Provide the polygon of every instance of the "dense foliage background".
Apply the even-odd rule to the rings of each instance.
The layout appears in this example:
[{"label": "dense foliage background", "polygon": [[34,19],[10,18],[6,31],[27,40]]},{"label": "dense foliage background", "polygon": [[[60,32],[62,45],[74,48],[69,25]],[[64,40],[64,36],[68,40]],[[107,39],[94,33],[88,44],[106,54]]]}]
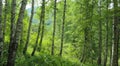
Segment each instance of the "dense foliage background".
[{"label": "dense foliage background", "polygon": [[119,66],[118,64],[120,63],[119,56],[120,51],[119,50],[119,29],[120,31],[119,23],[120,19],[119,17],[120,13],[119,6],[119,0],[0,0],[0,66]]}]

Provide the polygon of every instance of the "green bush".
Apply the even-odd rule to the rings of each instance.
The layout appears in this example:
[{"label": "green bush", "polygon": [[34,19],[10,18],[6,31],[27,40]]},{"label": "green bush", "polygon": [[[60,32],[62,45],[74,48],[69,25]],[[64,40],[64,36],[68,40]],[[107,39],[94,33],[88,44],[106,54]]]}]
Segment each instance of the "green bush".
[{"label": "green bush", "polygon": [[79,64],[74,63],[66,59],[65,59],[58,57],[54,57],[50,55],[42,54],[38,56],[34,56],[30,57],[29,56],[23,57],[25,56],[21,57],[18,57],[16,60],[16,66],[79,66]]}]

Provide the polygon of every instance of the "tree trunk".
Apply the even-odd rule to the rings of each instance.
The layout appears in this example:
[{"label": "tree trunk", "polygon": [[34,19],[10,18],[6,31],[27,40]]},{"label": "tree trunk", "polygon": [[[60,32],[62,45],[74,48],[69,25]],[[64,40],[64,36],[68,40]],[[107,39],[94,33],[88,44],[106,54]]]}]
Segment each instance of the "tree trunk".
[{"label": "tree trunk", "polygon": [[23,41],[23,39],[24,29],[22,24],[22,26],[20,35],[19,46],[18,44],[19,48],[18,49],[21,54],[23,50],[24,39]]},{"label": "tree trunk", "polygon": [[94,13],[93,15],[94,11],[94,4],[93,6],[94,2],[95,1],[92,1],[92,2],[91,8],[92,6],[91,14],[90,18],[91,16],[90,20],[91,18],[90,26],[90,49],[91,53],[90,51],[91,61],[92,65],[93,63],[93,55],[92,51],[94,50],[93,47],[93,33],[92,35],[93,30],[92,32],[93,26],[93,19]]},{"label": "tree trunk", "polygon": [[7,16],[8,12],[7,13],[8,9],[7,11],[8,4],[8,0],[5,0],[5,4],[4,15],[4,19],[3,32],[3,44],[5,41],[5,37],[6,25]]},{"label": "tree trunk", "polygon": [[63,41],[64,37],[64,31],[65,19],[66,13],[65,15],[66,11],[66,0],[64,0],[64,4],[63,17],[62,28],[61,41],[60,54],[58,55],[62,56],[63,49],[63,45],[64,39]]},{"label": "tree trunk", "polygon": [[108,17],[108,8],[109,4],[108,6],[108,0],[107,1],[107,8],[106,6],[107,11],[106,14],[107,12],[106,19],[106,38],[105,49],[105,53],[104,60],[104,64],[102,65],[106,66],[107,62],[108,50],[108,33],[109,35],[108,27],[109,29],[108,22],[109,22]]},{"label": "tree trunk", "polygon": [[27,38],[25,46],[23,50],[23,54],[26,54],[27,49],[29,42],[31,29],[31,26],[34,14],[34,0],[32,0],[32,7],[30,20],[28,29]]},{"label": "tree trunk", "polygon": [[111,62],[112,54],[112,50],[113,38],[113,23],[114,22],[110,21],[110,48],[109,53],[110,51],[109,55],[110,53],[110,57],[109,57],[110,59],[109,64],[110,62],[109,66],[111,66]]},{"label": "tree trunk", "polygon": [[[100,18],[99,20],[99,41],[98,54],[98,66],[101,66],[101,59],[102,47],[102,22]],[[99,14],[99,15],[101,19],[101,1],[99,1],[99,12],[98,10]]]},{"label": "tree trunk", "polygon": [[56,26],[56,0],[54,2],[54,20],[53,27],[53,31],[52,44],[52,48],[51,55],[54,55],[54,44],[55,36],[55,32],[56,28],[55,30]]},{"label": "tree trunk", "polygon": [[3,27],[2,20],[2,8],[3,4],[2,6],[2,0],[0,0],[0,61],[1,59],[3,46],[3,28],[2,25]]},{"label": "tree trunk", "polygon": [[[8,53],[11,53],[12,51],[11,47],[12,47],[13,40],[15,31],[14,32],[15,28],[15,20],[16,8],[16,0],[12,0],[11,7],[11,23],[10,32],[11,30],[10,37],[10,41]],[[10,62],[10,61],[7,61],[8,65],[6,66],[9,66]],[[8,60],[10,59],[8,56]]]},{"label": "tree trunk", "polygon": [[[13,47],[12,46],[12,44],[14,36],[15,30],[14,32],[15,28],[15,22],[16,10],[16,0],[12,0],[11,7],[11,20],[10,29],[11,33],[10,34],[10,39],[9,48]],[[11,48],[9,51],[8,49],[8,53],[11,52]]]},{"label": "tree trunk", "polygon": [[43,12],[44,8],[43,7],[45,3],[44,4],[44,0],[43,1],[41,9],[40,21],[38,29],[38,32],[35,44],[34,48],[31,54],[31,56],[34,56],[35,52],[37,48],[39,38],[40,34],[40,31],[43,19]]},{"label": "tree trunk", "polygon": [[22,2],[19,14],[17,22],[16,27],[14,38],[12,42],[10,48],[9,46],[8,58],[7,62],[7,66],[15,66],[15,59],[18,46],[19,40],[21,39],[19,39],[22,27],[23,23],[24,14],[27,2],[27,0],[22,0]]},{"label": "tree trunk", "polygon": [[112,45],[112,55],[111,62],[111,66],[118,66],[118,51],[119,37],[119,29],[118,25],[119,27],[118,15],[117,17],[118,11],[118,1],[117,0],[113,0],[114,4],[114,22],[113,20],[114,28],[113,26],[114,30],[114,33],[113,31],[114,35],[114,40],[113,38],[114,43]]},{"label": "tree trunk", "polygon": [[[83,47],[82,56],[80,61],[82,62],[80,63],[85,63],[87,50],[89,48],[87,46],[89,41],[88,38],[88,31],[89,31],[88,27],[85,27],[84,30],[84,43]],[[87,19],[87,16],[86,17]]]},{"label": "tree trunk", "polygon": [[42,43],[44,35],[44,29],[45,17],[45,0],[43,0],[43,17],[42,24],[42,28],[40,40],[39,47],[39,51],[41,51]]}]

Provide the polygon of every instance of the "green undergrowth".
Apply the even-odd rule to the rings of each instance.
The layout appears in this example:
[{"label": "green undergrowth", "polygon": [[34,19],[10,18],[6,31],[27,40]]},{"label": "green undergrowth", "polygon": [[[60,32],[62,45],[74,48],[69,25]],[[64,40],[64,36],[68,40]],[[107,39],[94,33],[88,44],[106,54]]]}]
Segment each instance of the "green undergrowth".
[{"label": "green undergrowth", "polygon": [[[16,60],[16,66],[80,66],[80,64],[76,62],[73,62],[67,59],[59,57],[60,56],[55,56],[57,57],[45,54],[41,54],[38,56],[33,56],[29,57],[31,56],[26,56],[18,57]],[[73,59],[73,61],[74,61],[74,60]]]}]

